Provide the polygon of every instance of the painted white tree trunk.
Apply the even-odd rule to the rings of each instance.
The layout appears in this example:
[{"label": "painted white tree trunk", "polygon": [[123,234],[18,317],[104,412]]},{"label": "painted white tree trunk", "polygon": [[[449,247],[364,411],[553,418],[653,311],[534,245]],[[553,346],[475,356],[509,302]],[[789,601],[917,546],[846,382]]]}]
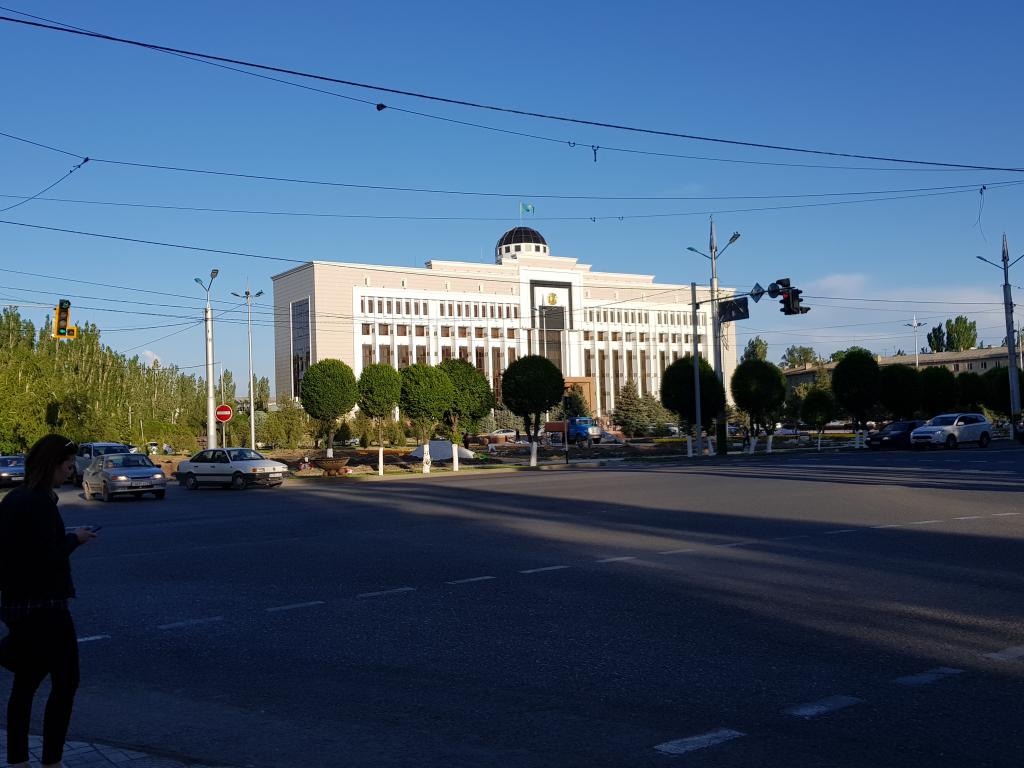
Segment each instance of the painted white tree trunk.
[{"label": "painted white tree trunk", "polygon": [[753,454],[756,450],[757,443],[759,439],[757,435],[752,436],[749,449],[748,449],[750,454]]},{"label": "painted white tree trunk", "polygon": [[378,448],[378,475],[383,477],[384,471],[384,448],[382,444]]},{"label": "painted white tree trunk", "polygon": [[459,449],[456,443],[452,442],[451,444],[452,448],[453,469],[454,473],[459,471]]},{"label": "painted white tree trunk", "polygon": [[687,457],[692,459],[693,455],[693,440],[691,435],[687,435],[686,439],[687,443]]},{"label": "painted white tree trunk", "polygon": [[822,436],[822,432],[818,432],[817,447],[817,451],[821,452]]},{"label": "painted white tree trunk", "polygon": [[423,445],[422,473],[426,474],[430,473],[431,462],[429,441]]},{"label": "painted white tree trunk", "polygon": [[333,447],[332,445],[328,445],[326,449],[326,457],[329,458],[333,458],[334,456]]},{"label": "painted white tree trunk", "polygon": [[767,440],[766,449],[766,453],[772,453],[774,433],[770,435],[768,435]]},{"label": "painted white tree trunk", "polygon": [[537,467],[537,443],[535,438],[530,444],[530,467]]}]

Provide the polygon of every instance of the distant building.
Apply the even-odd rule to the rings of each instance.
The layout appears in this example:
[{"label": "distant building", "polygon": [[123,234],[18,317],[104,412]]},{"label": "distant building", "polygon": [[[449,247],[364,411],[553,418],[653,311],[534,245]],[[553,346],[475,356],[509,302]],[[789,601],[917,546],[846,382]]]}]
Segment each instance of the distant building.
[{"label": "distant building", "polygon": [[[499,393],[501,373],[515,360],[529,354],[543,355],[557,365],[567,379],[591,383],[585,388],[601,416],[610,413],[622,383],[633,378],[642,392],[658,395],[663,371],[675,360],[691,351],[695,331],[701,355],[708,356],[710,325],[709,288],[699,288],[697,329],[692,328],[689,284],[656,283],[651,275],[595,271],[575,258],[553,256],[544,237],[534,229],[516,226],[498,239],[493,264],[431,259],[421,268],[312,261],[274,276],[276,395],[279,402],[299,395],[302,376],[310,364],[326,358],[338,358],[352,367],[357,377],[369,363],[382,362],[401,368],[413,363],[435,364],[450,359],[465,359],[486,375]],[[727,382],[736,363],[735,327],[729,322],[723,329],[723,361]]]},{"label": "distant building", "polygon": [[[995,367],[1007,367],[1008,349],[1004,346],[960,351],[923,353],[918,354],[919,367],[938,366],[946,367],[955,374],[970,372],[982,374]],[[786,377],[789,391],[804,383],[813,384],[821,370],[829,377],[836,364],[831,362],[818,365],[806,364],[802,367],[782,370]],[[895,356],[876,356],[879,366],[884,366],[896,364],[915,366],[915,354]]]}]

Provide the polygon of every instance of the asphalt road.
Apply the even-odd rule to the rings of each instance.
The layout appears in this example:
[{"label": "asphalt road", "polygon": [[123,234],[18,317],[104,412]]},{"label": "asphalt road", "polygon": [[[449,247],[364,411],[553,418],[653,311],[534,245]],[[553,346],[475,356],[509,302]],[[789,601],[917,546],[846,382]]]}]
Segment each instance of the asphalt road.
[{"label": "asphalt road", "polygon": [[1024,473],[1024,449],[1005,444],[947,452],[819,455],[721,463],[711,460],[641,466],[356,483],[293,482],[277,489],[187,491],[172,486],[165,501],[87,502],[69,486],[60,496],[67,524],[103,524],[100,539],[74,555],[83,676],[71,736],[231,766],[375,766],[545,768],[552,766],[1020,766],[1024,760]]}]

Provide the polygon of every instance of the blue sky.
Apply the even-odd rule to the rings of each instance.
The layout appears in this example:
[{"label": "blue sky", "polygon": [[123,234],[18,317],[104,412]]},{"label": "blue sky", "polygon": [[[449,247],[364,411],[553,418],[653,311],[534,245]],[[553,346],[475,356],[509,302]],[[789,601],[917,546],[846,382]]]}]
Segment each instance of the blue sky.
[{"label": "blue sky", "polygon": [[[973,256],[998,260],[1002,231],[1009,233],[1012,256],[1024,252],[1024,232],[1018,226],[1024,187],[990,187],[982,199],[976,189],[1024,175],[991,171],[911,171],[902,166],[725,146],[515,117],[316,83],[346,96],[560,140],[547,142],[459,126],[286,86],[150,51],[0,22],[0,61],[5,72],[0,131],[98,158],[367,184],[509,193],[507,198],[415,194],[250,181],[88,163],[44,196],[63,199],[310,213],[490,218],[494,221],[416,221],[200,213],[34,200],[0,215],[9,221],[284,257],[419,266],[428,258],[491,260],[494,241],[516,221],[518,195],[537,207],[531,223],[544,233],[556,255],[575,256],[599,269],[651,273],[664,282],[708,281],[708,264],[685,246],[707,247],[707,211],[715,210],[721,241],[736,229],[743,234],[719,264],[722,283],[742,289],[787,275],[805,291],[811,314],[784,318],[775,302],[762,301],[738,328],[740,344],[760,332],[776,361],[789,344],[811,344],[824,354],[857,342],[879,353],[913,349],[912,314],[931,324],[960,312],[978,321],[980,338],[996,345],[1003,339],[999,273]],[[33,2],[22,0],[11,8],[95,31],[416,91],[587,119],[766,143],[971,164],[1021,167],[1020,39],[1024,11],[1019,3],[628,3],[483,3]],[[203,363],[202,328],[170,324],[201,318],[201,294],[192,277],[220,269],[213,295],[224,302],[247,284],[270,293],[270,276],[289,265],[235,256],[212,255],[0,225],[0,267],[59,279],[0,272],[0,303],[47,304],[73,293],[74,319],[95,321],[112,347],[187,367]],[[823,198],[656,201],[552,200],[540,194],[645,197],[797,195],[945,187],[967,187],[964,193],[874,203],[742,212],[735,209],[822,202]],[[0,137],[0,195],[31,195],[62,176],[76,159]],[[246,367],[244,327],[238,312],[225,314],[216,331],[219,358],[241,378]],[[691,160],[599,150],[594,163],[591,145],[737,160],[901,168],[885,171],[789,167]],[[272,327],[256,328],[256,373],[272,375]],[[592,222],[545,218],[690,214]],[[164,297],[111,287],[165,291],[195,298]],[[25,313],[40,321],[48,310],[25,307]],[[0,209],[19,201],[0,197]]]}]

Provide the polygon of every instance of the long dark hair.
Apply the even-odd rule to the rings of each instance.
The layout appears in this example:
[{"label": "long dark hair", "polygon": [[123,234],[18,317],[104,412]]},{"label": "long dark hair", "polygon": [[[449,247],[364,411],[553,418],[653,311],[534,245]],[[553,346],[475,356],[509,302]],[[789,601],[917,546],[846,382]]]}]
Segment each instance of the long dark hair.
[{"label": "long dark hair", "polygon": [[32,446],[27,455],[25,463],[25,485],[34,490],[49,490],[52,486],[54,473],[59,465],[65,461],[69,456],[74,456],[77,452],[77,445],[62,435],[50,434],[40,439]]}]

